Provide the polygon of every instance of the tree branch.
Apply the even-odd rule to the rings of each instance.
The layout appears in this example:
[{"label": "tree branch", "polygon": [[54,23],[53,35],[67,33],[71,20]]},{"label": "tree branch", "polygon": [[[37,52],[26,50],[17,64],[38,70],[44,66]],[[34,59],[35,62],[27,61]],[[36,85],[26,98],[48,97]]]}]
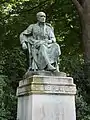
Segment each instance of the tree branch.
[{"label": "tree branch", "polygon": [[31,8],[27,10],[23,10],[20,12],[24,12],[31,11],[37,8],[45,5],[48,1],[49,0],[45,0],[43,1],[37,5],[32,7],[33,8]]},{"label": "tree branch", "polygon": [[37,7],[41,7],[45,5],[49,0],[44,0],[44,1],[35,6],[34,6],[31,8],[24,10],[18,11],[14,11],[13,13],[13,11],[9,13],[9,14],[4,17],[3,18],[3,19],[7,19],[11,16],[9,15],[20,14],[25,12],[29,12],[33,10],[39,8]]},{"label": "tree branch", "polygon": [[72,0],[72,1],[76,7],[78,11],[80,16],[82,16],[83,12],[83,8],[77,0]]}]

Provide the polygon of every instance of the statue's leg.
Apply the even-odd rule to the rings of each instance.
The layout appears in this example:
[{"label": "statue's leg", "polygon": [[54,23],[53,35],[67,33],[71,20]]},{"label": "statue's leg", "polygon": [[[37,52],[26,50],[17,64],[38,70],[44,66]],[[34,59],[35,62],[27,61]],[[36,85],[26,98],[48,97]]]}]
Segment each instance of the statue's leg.
[{"label": "statue's leg", "polygon": [[[53,71],[57,69],[55,67],[51,65],[47,52],[48,48],[46,47],[48,46],[42,45],[40,47],[40,53],[41,53],[43,58],[44,58],[45,61],[47,66],[47,70]],[[44,63],[43,62],[43,64],[44,64]]]},{"label": "statue's leg", "polygon": [[37,55],[37,51],[38,51],[34,46],[32,49],[32,69],[35,71],[39,70],[38,69],[38,64]]},{"label": "statue's leg", "polygon": [[56,63],[56,68],[59,73],[59,66],[57,62]]},{"label": "statue's leg", "polygon": [[28,60],[29,66],[28,70],[31,71],[32,67],[32,58],[31,51],[31,47],[29,43],[27,43],[28,49]]}]

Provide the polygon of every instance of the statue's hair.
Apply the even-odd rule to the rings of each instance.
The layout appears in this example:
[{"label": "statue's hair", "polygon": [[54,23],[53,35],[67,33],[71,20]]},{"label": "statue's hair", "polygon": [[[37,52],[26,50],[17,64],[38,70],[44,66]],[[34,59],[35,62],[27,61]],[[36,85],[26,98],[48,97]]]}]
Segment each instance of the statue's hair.
[{"label": "statue's hair", "polygon": [[37,17],[41,15],[39,14],[43,14],[47,15],[43,12],[38,12],[36,15]]}]

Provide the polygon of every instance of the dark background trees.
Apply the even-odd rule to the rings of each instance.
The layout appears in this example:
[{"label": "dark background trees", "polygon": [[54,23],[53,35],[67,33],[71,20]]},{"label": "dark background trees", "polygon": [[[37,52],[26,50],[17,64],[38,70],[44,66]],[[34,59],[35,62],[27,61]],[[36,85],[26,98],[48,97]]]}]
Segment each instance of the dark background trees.
[{"label": "dark background trees", "polygon": [[[69,0],[15,0],[2,0],[0,3],[0,57],[0,119],[3,120],[16,120],[16,105],[17,101],[16,94],[16,89],[18,85],[18,83],[22,78],[27,68],[27,64],[26,57],[21,48],[19,41],[19,35],[28,25],[36,22],[36,16],[35,16],[38,11],[43,11],[48,14],[47,15],[47,22],[51,23],[55,29],[55,33],[57,40],[58,43],[61,47],[62,54],[59,59],[60,63],[60,71],[66,72],[68,76],[72,76],[74,79],[74,81],[77,86],[76,104],[77,108],[77,120],[90,120],[90,97],[89,76],[89,59],[90,55],[89,38],[89,19],[85,19],[86,21],[83,20],[82,14],[87,15],[83,18],[85,18],[89,15],[88,12],[90,11],[89,8],[87,13],[87,8],[84,12],[80,12],[83,11],[81,10],[86,8],[90,5],[89,0],[80,1],[74,0],[73,1]],[[76,5],[76,9],[74,5],[74,3]],[[86,26],[88,26],[88,30],[87,28]]]}]

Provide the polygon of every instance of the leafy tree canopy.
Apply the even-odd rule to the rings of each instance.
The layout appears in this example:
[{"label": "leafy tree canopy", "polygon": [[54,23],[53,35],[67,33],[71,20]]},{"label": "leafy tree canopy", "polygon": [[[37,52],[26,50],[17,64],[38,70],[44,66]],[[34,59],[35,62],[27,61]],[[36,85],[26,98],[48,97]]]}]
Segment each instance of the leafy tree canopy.
[{"label": "leafy tree canopy", "polygon": [[[0,102],[0,111],[2,120],[15,120],[16,118],[16,107],[12,107],[13,105],[16,106],[16,99],[15,95],[16,93],[16,89],[18,85],[18,83],[22,78],[27,68],[27,62],[26,57],[21,48],[19,40],[19,34],[31,24],[36,22],[36,13],[40,11],[44,11],[47,15],[47,22],[51,23],[55,30],[55,34],[57,39],[57,41],[61,48],[62,54],[59,59],[60,63],[60,71],[62,71],[66,72],[68,76],[72,76],[74,78],[75,82],[77,85],[78,92],[77,97],[77,119],[80,120],[89,120],[90,116],[90,111],[89,106],[84,99],[86,94],[85,89],[85,82],[83,68],[83,62],[84,64],[81,36],[79,17],[71,0],[4,0],[0,1],[0,46],[1,50],[0,51],[0,87],[0,97],[2,102]],[[82,111],[82,115],[81,116],[80,111]],[[84,114],[84,118],[86,119],[83,119],[83,113]]]}]

